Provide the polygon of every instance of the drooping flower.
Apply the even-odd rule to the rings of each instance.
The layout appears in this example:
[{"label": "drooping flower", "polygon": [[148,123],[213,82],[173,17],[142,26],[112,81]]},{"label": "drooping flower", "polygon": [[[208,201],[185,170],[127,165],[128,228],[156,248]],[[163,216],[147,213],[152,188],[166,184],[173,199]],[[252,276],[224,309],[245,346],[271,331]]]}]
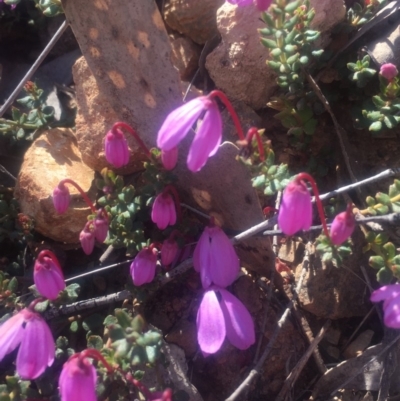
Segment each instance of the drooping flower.
[{"label": "drooping flower", "polygon": [[301,230],[307,230],[310,228],[312,221],[312,208],[311,197],[304,181],[296,178],[288,184],[283,193],[282,200],[278,216],[278,223],[281,230],[287,235],[292,235]]},{"label": "drooping flower", "polygon": [[189,169],[194,172],[199,171],[205,164],[208,158],[214,155],[217,151],[222,139],[222,121],[219,109],[214,99],[208,96],[203,96],[192,100],[180,107],[176,109],[169,114],[158,132],[157,145],[163,152],[170,152],[185,138],[191,128],[204,112],[203,120],[198,128],[188,153],[187,164]]},{"label": "drooping flower", "polygon": [[[206,354],[215,354],[220,348],[226,336],[231,344],[242,350],[246,349],[255,343],[255,339],[254,324],[250,314],[244,305],[233,295],[224,289],[216,287],[212,287],[205,292],[197,314],[197,337],[201,350]],[[221,298],[218,302],[216,291],[220,292]]]},{"label": "drooping flower", "polygon": [[37,378],[45,371],[46,367],[53,364],[55,353],[55,343],[51,332],[47,324],[39,314],[30,310],[29,308],[25,308],[2,324],[0,327],[0,360],[19,346],[16,363],[17,372],[23,379],[30,380]]},{"label": "drooping flower", "polygon": [[105,216],[103,212],[104,211],[99,211],[93,222],[94,228],[94,233],[96,240],[100,242],[101,243],[103,243],[107,237],[109,226],[108,220]]},{"label": "drooping flower", "polygon": [[69,206],[70,200],[70,193],[68,187],[61,182],[60,182],[58,186],[53,190],[53,197],[52,195],[53,204],[57,212],[57,213],[62,214],[66,212]]},{"label": "drooping flower", "polygon": [[119,168],[128,164],[129,160],[129,150],[126,138],[121,130],[115,127],[114,127],[106,134],[105,141],[105,156],[107,161],[115,167]]},{"label": "drooping flower", "polygon": [[394,64],[390,63],[385,63],[387,64],[383,64],[380,69],[380,75],[389,81],[391,81],[398,75],[398,71],[396,66]]},{"label": "drooping flower", "polygon": [[72,355],[64,365],[59,380],[59,386],[61,397],[61,401],[97,401],[95,388],[97,377],[96,370],[90,361],[81,353]]},{"label": "drooping flower", "polygon": [[169,225],[174,225],[177,219],[175,205],[174,201],[172,197],[169,193],[164,191],[156,197],[152,207],[151,217],[152,221],[156,224],[159,229],[163,230]]},{"label": "drooping flower", "polygon": [[59,292],[65,289],[65,283],[62,270],[58,260],[54,254],[47,250],[42,250],[39,254],[35,262],[34,269],[34,283],[39,293],[43,296],[51,300],[55,300],[58,296]]},{"label": "drooping flower", "polygon": [[130,272],[133,282],[135,286],[140,286],[144,284],[152,282],[155,276],[157,259],[157,251],[150,246],[144,248],[137,254],[130,267]]},{"label": "drooping flower", "polygon": [[206,290],[212,283],[221,287],[226,287],[234,282],[240,270],[239,259],[230,240],[219,226],[210,226],[205,228],[196,246],[193,257],[193,264],[196,271],[200,273],[203,287]]},{"label": "drooping flower", "polygon": [[254,3],[258,10],[261,11],[266,11],[270,6],[272,2],[272,0],[226,0],[230,3],[238,6],[241,7],[250,5]]},{"label": "drooping flower", "polygon": [[400,328],[400,284],[393,284],[384,286],[374,291],[371,296],[371,302],[377,302],[384,301],[383,307],[384,315],[384,324],[388,327],[398,329]]},{"label": "drooping flower", "polygon": [[176,257],[179,250],[179,248],[178,244],[176,240],[172,238],[168,238],[163,242],[161,250],[161,261],[163,266],[168,266],[173,262]]},{"label": "drooping flower", "polygon": [[354,215],[351,208],[351,203],[345,212],[339,213],[334,219],[332,223],[330,232],[330,236],[332,243],[336,245],[340,245],[350,237],[354,230],[356,224]]},{"label": "drooping flower", "polygon": [[85,254],[90,255],[93,251],[95,243],[95,233],[93,223],[93,221],[90,221],[85,224],[85,226],[79,235],[79,239],[83,250]]},{"label": "drooping flower", "polygon": [[162,150],[161,153],[161,160],[163,165],[166,170],[173,170],[177,163],[178,153],[178,149],[179,148],[175,147],[170,150]]}]

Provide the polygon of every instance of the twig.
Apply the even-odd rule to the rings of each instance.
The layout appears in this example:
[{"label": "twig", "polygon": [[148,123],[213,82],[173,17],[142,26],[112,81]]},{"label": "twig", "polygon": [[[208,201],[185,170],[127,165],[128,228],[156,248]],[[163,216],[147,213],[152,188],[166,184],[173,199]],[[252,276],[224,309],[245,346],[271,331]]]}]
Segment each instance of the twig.
[{"label": "twig", "polygon": [[53,47],[65,31],[67,29],[68,25],[67,21],[64,21],[54,35],[42,52],[14,90],[0,109],[0,117],[2,117],[7,109],[10,107],[15,100],[25,84],[33,75],[44,60]]},{"label": "twig", "polygon": [[[335,196],[341,193],[349,191],[355,189],[360,186],[372,183],[379,180],[390,177],[395,175],[400,174],[400,168],[391,168],[393,169],[388,169],[376,175],[366,179],[340,188],[332,191],[325,194],[320,195],[321,200],[327,199]],[[316,200],[312,197],[313,202]]]},{"label": "twig", "polygon": [[306,251],[304,259],[302,271],[292,300],[289,303],[286,309],[281,318],[277,323],[277,325],[271,338],[262,355],[257,363],[254,368],[250,371],[248,375],[245,379],[239,386],[225,401],[234,401],[241,393],[247,389],[255,378],[259,375],[264,363],[270,352],[279,334],[281,329],[286,321],[292,308],[294,303],[297,299],[297,295],[301,289],[304,278],[306,273],[308,269],[309,261],[309,251],[306,247]]},{"label": "twig", "polygon": [[100,263],[104,263],[110,256],[115,249],[113,246],[114,245],[109,245],[102,255],[101,255],[99,259]]},{"label": "twig", "polygon": [[330,397],[334,397],[338,391],[345,387],[356,377],[362,372],[364,371],[365,367],[369,366],[368,365],[376,360],[385,353],[400,339],[400,335],[398,335],[395,339],[390,342],[385,348],[374,357],[372,358],[361,367],[350,377],[345,382],[340,384],[340,386],[335,389],[330,395]]},{"label": "twig", "polygon": [[231,238],[232,243],[235,244],[239,243],[239,242],[244,240],[257,234],[266,229],[274,226],[277,222],[277,217],[276,215],[271,218],[256,225]]},{"label": "twig", "polygon": [[121,301],[132,298],[131,292],[127,290],[124,290],[119,292],[99,297],[86,300],[79,301],[68,305],[64,305],[58,308],[52,308],[48,310],[43,313],[43,317],[48,320],[61,316],[71,315],[81,311],[98,307],[105,306],[112,303]]},{"label": "twig", "polygon": [[326,98],[313,78],[306,70],[303,70],[308,81],[319,99],[328,113],[329,113],[334,124],[337,135],[346,166],[348,170],[351,180],[353,183],[358,181],[352,169],[349,156],[345,147],[348,146],[348,140],[347,135],[345,131],[338,122]]},{"label": "twig", "polygon": [[331,320],[328,320],[321,329],[317,336],[314,339],[303,356],[301,358],[288,376],[285,380],[282,388],[275,401],[284,401],[287,397],[289,391],[290,391],[305,365],[308,360],[313,352],[317,347],[320,341],[322,340],[331,324]]},{"label": "twig", "polygon": [[13,176],[4,166],[0,165],[0,171],[4,173],[14,180],[15,181],[17,180],[16,177]]},{"label": "twig", "polygon": [[202,212],[184,203],[180,203],[180,207],[181,206],[201,216],[209,220],[210,218],[210,216],[209,215]]},{"label": "twig", "polygon": [[191,268],[193,267],[193,262],[192,258],[188,258],[176,267],[170,271],[161,276],[159,276],[157,280],[159,281],[161,285],[164,285],[172,280],[179,275],[183,274]]}]

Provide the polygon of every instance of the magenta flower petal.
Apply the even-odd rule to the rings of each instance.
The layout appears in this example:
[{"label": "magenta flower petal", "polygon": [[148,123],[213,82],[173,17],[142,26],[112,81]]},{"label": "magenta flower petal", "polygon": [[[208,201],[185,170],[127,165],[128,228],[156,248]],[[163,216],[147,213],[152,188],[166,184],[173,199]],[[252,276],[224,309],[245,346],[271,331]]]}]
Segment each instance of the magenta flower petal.
[{"label": "magenta flower petal", "polygon": [[196,133],[193,141],[189,150],[187,161],[188,168],[192,171],[195,172],[199,171],[205,164],[208,158],[216,153],[222,140],[222,121],[219,109],[215,102],[211,102],[201,124]]},{"label": "magenta flower petal", "polygon": [[179,148],[175,147],[170,150],[162,150],[161,153],[161,160],[163,165],[166,170],[170,170],[174,169],[177,163],[178,155],[178,149]]},{"label": "magenta flower petal", "polygon": [[45,371],[46,367],[51,365],[53,363],[55,355],[55,343],[51,332],[46,322],[38,314],[24,309],[25,312],[26,324],[20,348],[18,352],[16,363],[17,371],[21,378],[31,380],[37,378]]},{"label": "magenta flower petal", "polygon": [[272,2],[272,0],[255,0],[255,2],[256,6],[259,11],[266,11],[270,6]]},{"label": "magenta flower petal", "polygon": [[61,401],[97,401],[95,389],[97,374],[95,369],[88,359],[77,354],[74,354],[64,365],[59,380],[59,385],[61,397]]},{"label": "magenta flower petal", "polygon": [[396,297],[400,295],[400,284],[391,284],[393,285],[389,285],[383,286],[372,293],[370,299],[373,302],[379,302],[387,299]]},{"label": "magenta flower petal", "polygon": [[129,150],[126,138],[120,129],[114,129],[109,131],[106,135],[105,140],[105,156],[107,161],[115,167],[119,168],[129,163]]},{"label": "magenta flower petal", "polygon": [[168,266],[173,262],[176,257],[178,253],[179,249],[178,243],[175,240],[171,239],[166,239],[163,243],[161,250],[161,261],[163,265],[164,266]]},{"label": "magenta flower petal", "polygon": [[211,255],[211,239],[209,233],[210,228],[206,227],[201,235],[194,251],[193,258],[193,265],[195,270],[200,273],[203,288],[206,289],[212,284],[211,267],[210,257]]},{"label": "magenta flower petal", "polygon": [[162,193],[156,197],[152,207],[151,217],[153,222],[156,224],[159,229],[163,230],[169,225],[174,225],[176,222],[176,212],[175,205],[174,201],[172,197],[169,193]]},{"label": "magenta flower petal", "polygon": [[312,221],[312,208],[311,197],[304,182],[305,181],[295,179],[287,185],[284,191],[278,217],[278,223],[281,230],[287,235],[292,235],[301,230],[307,230],[310,228]]},{"label": "magenta flower petal", "polygon": [[104,216],[100,215],[98,215],[94,220],[93,225],[94,223],[94,233],[95,237],[98,242],[102,243],[106,240],[108,233],[109,226],[108,221]]},{"label": "magenta flower petal", "polygon": [[240,7],[251,5],[253,2],[253,0],[227,0],[228,3],[239,6]]},{"label": "magenta flower petal", "polygon": [[82,250],[83,250],[85,254],[90,255],[93,251],[95,243],[95,234],[94,234],[92,222],[88,222],[80,233],[79,238],[81,244]]},{"label": "magenta flower petal", "polygon": [[57,213],[62,214],[66,212],[69,206],[70,200],[70,194],[69,190],[67,186],[63,184],[59,184],[53,191],[53,197],[52,195],[53,204],[57,212]]},{"label": "magenta flower petal", "polygon": [[356,224],[354,216],[350,208],[347,210],[337,215],[334,219],[331,226],[330,231],[330,235],[332,243],[336,245],[340,245],[349,238],[352,234],[354,230]]},{"label": "magenta flower petal", "polygon": [[150,283],[154,278],[156,270],[157,257],[154,250],[148,248],[144,248],[137,254],[130,267],[130,271],[133,282],[135,286],[140,286],[146,283]]},{"label": "magenta flower petal", "polygon": [[226,330],[223,312],[222,312],[216,293],[212,290],[210,290],[205,292],[197,314],[197,334],[198,342],[202,351],[208,354],[212,354],[218,351],[222,345],[226,334]]},{"label": "magenta flower petal", "polygon": [[393,297],[392,297],[385,301],[383,308],[384,310],[384,323],[387,327],[399,329],[400,327],[400,296],[398,295]]},{"label": "magenta flower petal", "polygon": [[20,312],[13,316],[5,322],[0,326],[0,362],[4,357],[4,356],[13,351],[20,343],[23,337],[24,333],[24,329],[23,325],[25,320],[23,313]]},{"label": "magenta flower petal", "polygon": [[209,101],[206,97],[203,96],[192,100],[171,112],[165,120],[158,133],[157,141],[157,145],[161,150],[169,151],[176,147],[179,143],[186,135],[195,122],[199,117]]},{"label": "magenta flower petal", "polygon": [[249,312],[243,304],[237,298],[227,291],[221,288],[219,291],[221,295],[221,307],[225,320],[227,339],[236,347],[242,350],[246,349],[255,343],[255,333],[253,321]]},{"label": "magenta flower petal", "polygon": [[58,261],[55,257],[53,258],[49,256],[53,255],[47,251],[42,251],[39,255],[35,262],[34,269],[34,282],[39,293],[43,296],[51,300],[55,300],[58,296],[59,292],[65,289],[65,283],[63,273]]}]

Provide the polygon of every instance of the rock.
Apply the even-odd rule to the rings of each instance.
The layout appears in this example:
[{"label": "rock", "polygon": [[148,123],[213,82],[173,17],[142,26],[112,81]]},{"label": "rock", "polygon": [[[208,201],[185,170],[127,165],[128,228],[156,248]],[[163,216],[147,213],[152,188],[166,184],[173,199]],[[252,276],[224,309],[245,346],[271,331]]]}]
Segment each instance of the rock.
[{"label": "rock", "polygon": [[76,121],[76,136],[83,161],[94,170],[100,171],[107,166],[112,169],[121,174],[125,174],[139,170],[143,168],[143,161],[147,160],[146,155],[141,151],[133,137],[129,134],[126,135],[131,153],[129,163],[121,169],[116,169],[107,162],[105,158],[103,141],[106,134],[113,124],[120,120],[119,113],[111,106],[106,97],[102,94],[97,82],[88,65],[84,57],[80,57],[73,67],[73,73],[76,91],[78,110]]},{"label": "rock", "polygon": [[90,210],[75,188],[68,186],[72,197],[70,206],[66,213],[59,215],[53,207],[52,196],[53,190],[62,179],[70,178],[76,181],[93,201],[97,190],[92,185],[94,178],[94,171],[83,163],[72,130],[63,128],[55,128],[45,132],[34,141],[26,153],[17,181],[15,189],[15,197],[20,202],[21,212],[33,218],[35,225],[35,230],[47,237],[57,241],[68,243],[79,243],[79,234],[87,220]]},{"label": "rock", "polygon": [[172,61],[174,65],[178,70],[180,75],[181,80],[186,81],[190,81],[193,77],[197,69],[201,50],[200,46],[196,44],[190,39],[186,37],[174,35],[170,35],[172,50]]},{"label": "rock", "polygon": [[168,343],[176,344],[184,350],[186,357],[190,358],[194,356],[198,348],[197,343],[197,330],[195,322],[189,321],[185,319],[179,321],[170,331],[165,338]]},{"label": "rock", "polygon": [[[81,59],[74,69],[74,77],[77,83],[78,117],[76,122],[78,145],[85,163],[94,169],[100,170],[104,167],[110,167],[105,161],[102,147],[105,134],[116,121],[123,121],[131,125],[138,133],[148,148],[155,146],[157,133],[168,113],[181,104],[182,98],[179,75],[171,60],[171,45],[162,19],[155,1],[130,1],[120,7],[109,1],[102,1],[92,4],[78,0],[62,0],[65,15],[75,35],[88,66]],[[128,133],[128,142],[131,148],[131,162],[117,173],[128,174],[143,168],[141,161],[144,156]]]},{"label": "rock", "polygon": [[355,340],[350,343],[348,347],[344,350],[343,355],[345,359],[349,359],[361,355],[364,350],[369,346],[375,333],[374,332],[373,330],[365,330],[358,335]]},{"label": "rock", "polygon": [[166,24],[174,30],[189,37],[195,42],[199,44],[203,44],[212,37],[217,34],[216,20],[215,16],[217,10],[224,0],[204,0],[200,1],[196,0],[169,0],[164,3],[164,9],[163,13]]},{"label": "rock", "polygon": [[395,64],[399,69],[400,65],[400,50],[398,45],[400,36],[400,32],[398,24],[395,24],[389,32],[386,30],[385,34],[377,39],[367,46],[375,60],[380,64],[391,63]]},{"label": "rock", "polygon": [[221,42],[214,51],[209,54],[206,60],[206,68],[217,87],[221,90],[232,100],[240,100],[256,110],[263,108],[276,88],[275,75],[266,65],[268,57],[268,50],[260,44],[258,29],[266,26],[260,19],[260,14],[255,7],[238,7],[226,2],[217,10],[217,26],[222,38]]},{"label": "rock", "polygon": [[326,32],[328,31],[344,19],[346,14],[346,6],[344,0],[310,0],[310,6],[314,8],[316,13],[311,25],[313,29],[317,29],[322,32]]}]

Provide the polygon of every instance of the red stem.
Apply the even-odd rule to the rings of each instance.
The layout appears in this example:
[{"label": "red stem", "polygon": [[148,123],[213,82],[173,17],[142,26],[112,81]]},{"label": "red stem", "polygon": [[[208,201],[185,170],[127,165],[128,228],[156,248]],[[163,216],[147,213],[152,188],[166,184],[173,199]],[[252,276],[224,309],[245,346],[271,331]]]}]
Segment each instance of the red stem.
[{"label": "red stem", "polygon": [[257,129],[258,128],[252,127],[248,130],[246,138],[250,145],[254,136],[255,136],[257,141],[260,158],[261,161],[264,161],[265,159],[264,149],[260,134],[259,133]]},{"label": "red stem", "polygon": [[95,349],[91,348],[92,349],[87,349],[81,352],[81,356],[86,357],[92,358],[98,361],[102,362],[102,363],[106,368],[109,374],[114,372],[114,370],[100,353],[100,352]]},{"label": "red stem", "polygon": [[113,125],[112,130],[120,127],[131,133],[139,145],[143,150],[149,159],[152,160],[152,159],[150,151],[144,143],[136,131],[132,127],[127,124],[123,122],[117,122]]},{"label": "red stem", "polygon": [[240,122],[239,118],[237,114],[232,105],[224,93],[218,90],[213,90],[208,96],[208,97],[213,98],[218,97],[226,107],[230,114],[237,130],[240,140],[245,140],[245,138]]},{"label": "red stem", "polygon": [[91,208],[92,213],[96,213],[96,209],[94,205],[87,195],[83,190],[76,182],[71,179],[67,178],[68,179],[64,179],[59,182],[59,186],[62,185],[68,184],[72,185],[78,190],[82,197],[90,208]]},{"label": "red stem", "polygon": [[175,187],[171,185],[168,185],[164,188],[163,193],[171,192],[170,193],[172,194],[176,208],[177,216],[178,221],[181,221],[182,215],[181,207],[180,203],[180,199]]},{"label": "red stem", "polygon": [[313,190],[321,222],[323,226],[324,234],[328,237],[326,238],[330,239],[329,231],[327,226],[324,212],[322,202],[321,203],[319,192],[315,181],[312,176],[311,176],[307,173],[301,173],[296,176],[296,180],[305,180],[309,182]]},{"label": "red stem", "polygon": [[37,304],[46,300],[46,298],[40,297],[34,300],[29,304],[28,309],[32,311],[33,312],[37,313],[34,309]]},{"label": "red stem", "polygon": [[153,249],[161,250],[162,246],[162,244],[158,242],[154,242],[150,244],[148,248],[152,251],[153,251]]}]

